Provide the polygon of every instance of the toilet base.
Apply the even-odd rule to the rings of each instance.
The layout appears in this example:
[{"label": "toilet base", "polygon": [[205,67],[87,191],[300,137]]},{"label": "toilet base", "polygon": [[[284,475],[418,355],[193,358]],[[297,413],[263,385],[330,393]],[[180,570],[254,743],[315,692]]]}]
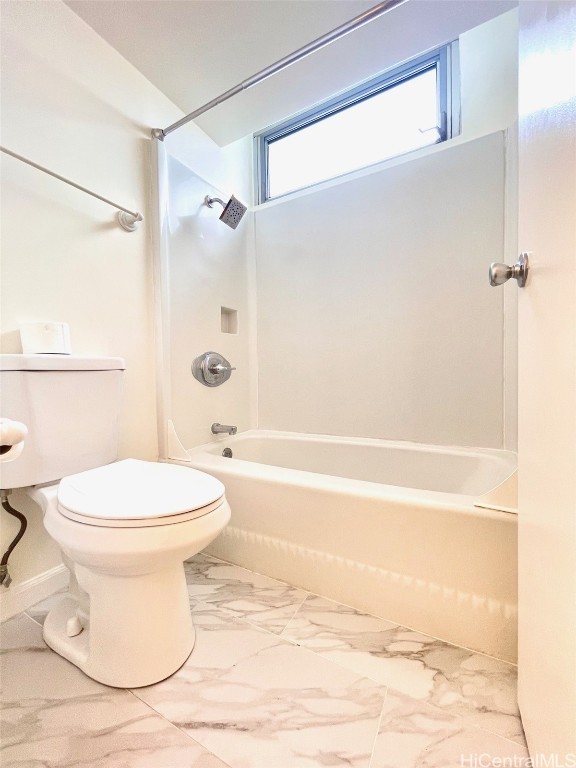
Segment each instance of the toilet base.
[{"label": "toilet base", "polygon": [[44,639],[50,647],[95,680],[113,687],[136,688],[154,684],[168,677],[181,667],[193,649],[195,636],[183,563],[215,539],[230,520],[230,508],[224,497],[216,506],[200,516],[158,525],[109,527],[82,523],[68,518],[59,512],[56,491],[52,489],[40,489],[35,498],[43,505],[45,529],[60,546],[72,576],[68,595],[48,614],[44,626]]},{"label": "toilet base", "polygon": [[150,685],[167,678],[182,666],[192,651],[195,639],[183,566],[180,562],[178,567],[159,573],[130,577],[121,577],[94,572],[76,564],[74,574],[81,588],[89,596],[89,619],[74,595],[69,594],[49,612],[44,623],[43,633],[46,644],[94,680],[113,687],[134,688]]}]

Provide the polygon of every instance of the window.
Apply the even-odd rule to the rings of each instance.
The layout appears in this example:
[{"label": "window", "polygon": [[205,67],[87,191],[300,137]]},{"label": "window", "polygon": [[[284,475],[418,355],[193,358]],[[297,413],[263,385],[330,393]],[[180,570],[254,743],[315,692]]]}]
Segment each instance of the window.
[{"label": "window", "polygon": [[259,165],[260,203],[296,190],[447,139],[452,135],[451,92],[449,65],[452,44],[415,59],[299,116],[265,131],[256,137]]}]

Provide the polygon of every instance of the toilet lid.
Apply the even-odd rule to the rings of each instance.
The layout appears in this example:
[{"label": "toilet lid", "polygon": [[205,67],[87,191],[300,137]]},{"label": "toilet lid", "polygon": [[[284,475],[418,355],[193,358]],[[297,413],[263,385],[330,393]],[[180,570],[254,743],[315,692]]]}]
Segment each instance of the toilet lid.
[{"label": "toilet lid", "polygon": [[142,520],[154,518],[164,518],[204,508],[223,497],[225,490],[223,484],[215,478],[203,472],[185,466],[128,459],[63,478],[60,482],[58,490],[58,505],[78,516],[90,518],[112,520]]}]

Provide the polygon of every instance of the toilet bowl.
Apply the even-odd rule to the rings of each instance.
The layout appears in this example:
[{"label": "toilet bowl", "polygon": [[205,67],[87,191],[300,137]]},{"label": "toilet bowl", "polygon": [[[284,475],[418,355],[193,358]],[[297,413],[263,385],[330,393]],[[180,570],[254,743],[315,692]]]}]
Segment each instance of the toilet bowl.
[{"label": "toilet bowl", "polygon": [[230,509],[224,494],[224,486],[215,478],[188,467],[129,459],[63,478],[59,484],[30,489],[30,495],[44,509],[44,527],[61,548],[71,573],[70,592],[49,612],[44,624],[44,639],[51,648],[77,666],[93,679],[114,687],[129,688],[149,685],[168,677],[186,661],[194,646],[194,634],[183,562],[206,546],[221,532],[230,519]]}]

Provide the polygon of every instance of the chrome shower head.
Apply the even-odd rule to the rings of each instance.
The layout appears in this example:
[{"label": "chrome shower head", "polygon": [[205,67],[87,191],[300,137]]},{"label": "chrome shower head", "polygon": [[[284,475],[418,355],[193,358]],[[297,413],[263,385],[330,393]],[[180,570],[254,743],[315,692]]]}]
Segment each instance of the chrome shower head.
[{"label": "chrome shower head", "polygon": [[224,201],[219,198],[212,198],[209,196],[205,196],[205,204],[212,209],[214,202],[217,202],[223,206],[223,211],[219,218],[226,224],[233,229],[236,229],[242,218],[247,211],[247,207],[238,200],[232,195],[228,203],[224,203]]}]

